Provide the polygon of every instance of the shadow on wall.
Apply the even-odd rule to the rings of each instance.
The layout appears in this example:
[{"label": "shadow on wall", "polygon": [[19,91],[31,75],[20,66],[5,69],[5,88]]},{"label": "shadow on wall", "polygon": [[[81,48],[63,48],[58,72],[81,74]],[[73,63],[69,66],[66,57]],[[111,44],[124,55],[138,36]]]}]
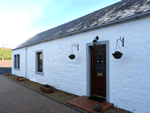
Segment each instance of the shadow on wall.
[{"label": "shadow on wall", "polygon": [[2,75],[6,73],[11,73],[12,70],[11,67],[7,68],[8,67],[4,68],[6,67],[0,67],[0,75]]}]

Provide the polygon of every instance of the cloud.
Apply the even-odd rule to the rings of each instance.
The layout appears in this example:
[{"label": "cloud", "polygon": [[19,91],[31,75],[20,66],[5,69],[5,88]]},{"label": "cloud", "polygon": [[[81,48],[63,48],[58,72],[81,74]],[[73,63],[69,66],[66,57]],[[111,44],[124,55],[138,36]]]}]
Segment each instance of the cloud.
[{"label": "cloud", "polygon": [[18,14],[10,15],[4,14],[0,14],[0,39],[2,41],[6,41],[4,42],[8,41],[8,43],[13,43],[13,42],[17,43],[17,39],[19,38],[23,38],[20,36],[24,35],[24,34],[28,28],[29,24],[29,19],[28,15],[24,14]]},{"label": "cloud", "polygon": [[8,42],[10,48],[11,45],[13,49],[25,41],[29,38],[38,33],[39,31],[40,33],[40,29],[29,30],[28,31],[29,27],[33,26],[42,18],[42,14],[44,10],[44,7],[49,3],[51,2],[47,1],[31,1],[22,2],[17,1],[3,2],[0,1],[0,47],[3,41],[4,42]]}]

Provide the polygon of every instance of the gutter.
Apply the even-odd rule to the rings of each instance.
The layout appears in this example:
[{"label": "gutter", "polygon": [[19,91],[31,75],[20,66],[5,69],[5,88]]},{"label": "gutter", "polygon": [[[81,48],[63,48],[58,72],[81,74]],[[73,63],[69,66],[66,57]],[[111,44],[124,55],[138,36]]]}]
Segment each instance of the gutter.
[{"label": "gutter", "polygon": [[[91,30],[97,29],[100,28],[105,27],[116,24],[122,23],[128,21],[134,20],[135,19],[139,19],[140,17],[143,18],[149,16],[150,16],[150,11],[146,11],[148,12],[144,12],[144,13],[132,16],[122,19],[116,20],[112,22],[107,23],[93,27],[87,28],[83,30],[75,31],[70,33],[64,34],[66,35],[61,35],[61,36],[50,39],[49,40],[34,44],[28,46],[24,46],[27,47],[32,46],[38,44],[52,40],[64,37],[76,34],[84,32]],[[21,48],[12,49],[12,51],[15,50],[20,49],[25,47],[21,47]]]},{"label": "gutter", "polygon": [[26,59],[25,63],[26,61],[25,65],[26,67],[25,74],[25,78],[27,78],[27,46],[25,49]]}]

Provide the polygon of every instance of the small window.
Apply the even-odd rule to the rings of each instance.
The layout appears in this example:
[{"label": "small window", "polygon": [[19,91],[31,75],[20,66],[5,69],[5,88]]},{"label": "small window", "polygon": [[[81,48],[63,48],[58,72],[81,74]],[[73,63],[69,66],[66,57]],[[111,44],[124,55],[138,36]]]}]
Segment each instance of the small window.
[{"label": "small window", "polygon": [[16,54],[14,58],[15,68],[17,68],[16,62],[17,62],[16,58]]},{"label": "small window", "polygon": [[42,75],[44,75],[43,68],[43,50],[39,50],[35,51],[35,58],[36,56],[35,63],[35,74]]},{"label": "small window", "polygon": [[20,55],[14,55],[14,66],[16,69],[20,69]]},{"label": "small window", "polygon": [[18,55],[18,68],[20,68],[20,55]]},{"label": "small window", "polygon": [[38,52],[40,53],[37,53],[38,61],[38,72],[43,72],[43,63],[42,52]]}]

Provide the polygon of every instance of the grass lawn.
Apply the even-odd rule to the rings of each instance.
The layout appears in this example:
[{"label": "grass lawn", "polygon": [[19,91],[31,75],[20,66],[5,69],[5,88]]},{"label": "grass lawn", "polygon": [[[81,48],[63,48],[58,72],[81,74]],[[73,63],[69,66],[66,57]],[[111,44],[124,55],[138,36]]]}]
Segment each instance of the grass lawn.
[{"label": "grass lawn", "polygon": [[11,49],[7,48],[0,48],[0,54],[0,58],[2,58],[2,54],[1,53],[4,53],[4,58],[12,58],[12,53]]}]

